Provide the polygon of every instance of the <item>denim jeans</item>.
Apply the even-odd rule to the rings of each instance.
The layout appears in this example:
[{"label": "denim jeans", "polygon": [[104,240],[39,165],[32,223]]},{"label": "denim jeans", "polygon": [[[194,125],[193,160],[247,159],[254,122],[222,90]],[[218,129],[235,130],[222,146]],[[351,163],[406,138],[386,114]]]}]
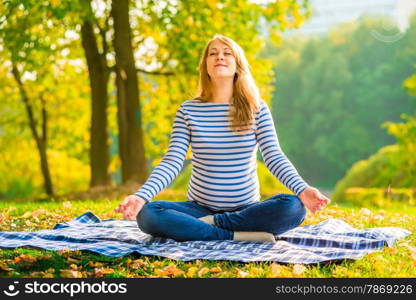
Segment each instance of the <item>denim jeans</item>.
[{"label": "denim jeans", "polygon": [[[145,233],[158,237],[171,238],[178,241],[203,240],[232,240],[234,235],[234,231],[260,231],[267,232],[277,235],[298,226],[304,220],[306,213],[305,207],[297,196],[289,194],[277,194],[263,201],[253,203],[239,208],[233,211],[214,211],[195,202],[191,201],[178,202],[168,201],[152,201],[144,205],[137,216],[138,227]],[[213,215],[215,226],[206,223],[198,219],[208,215]]]}]

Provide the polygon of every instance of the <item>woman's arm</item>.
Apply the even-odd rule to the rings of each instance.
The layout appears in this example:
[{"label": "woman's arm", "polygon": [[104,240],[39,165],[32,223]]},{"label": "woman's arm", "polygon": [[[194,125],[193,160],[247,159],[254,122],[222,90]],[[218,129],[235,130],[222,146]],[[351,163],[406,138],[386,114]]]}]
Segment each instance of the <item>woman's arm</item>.
[{"label": "woman's arm", "polygon": [[270,110],[266,103],[262,99],[260,107],[260,111],[256,117],[256,135],[259,145],[260,151],[267,167],[274,176],[297,196],[298,196],[306,189],[310,187],[301,177],[281,149],[275,128]]},{"label": "woman's arm", "polygon": [[271,113],[266,103],[262,101],[261,110],[256,118],[256,131],[257,139],[261,153],[267,167],[277,179],[293,192],[309,210],[314,213],[320,210],[330,202],[330,199],[325,196],[317,189],[308,185],[301,177],[281,149],[277,136]]},{"label": "woman's arm", "polygon": [[185,117],[185,113],[182,106],[177,110],[172,129],[167,153],[165,155],[161,161],[152,172],[147,180],[134,195],[138,196],[148,202],[173,181],[182,169],[189,145],[191,136],[189,127]]}]

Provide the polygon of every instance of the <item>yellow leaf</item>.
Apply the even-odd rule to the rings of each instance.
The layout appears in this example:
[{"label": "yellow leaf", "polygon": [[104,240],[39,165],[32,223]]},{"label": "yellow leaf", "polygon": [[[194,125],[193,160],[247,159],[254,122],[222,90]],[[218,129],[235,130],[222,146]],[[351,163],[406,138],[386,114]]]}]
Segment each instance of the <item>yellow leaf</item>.
[{"label": "yellow leaf", "polygon": [[25,264],[30,265],[36,262],[37,259],[32,255],[28,254],[22,254],[14,258],[14,263],[19,264]]},{"label": "yellow leaf", "polygon": [[76,264],[81,262],[81,260],[70,257],[68,257],[67,260],[67,262],[71,263],[75,263]]},{"label": "yellow leaf", "polygon": [[12,268],[11,268],[6,264],[2,262],[0,262],[0,270],[7,271],[11,271],[14,269]]},{"label": "yellow leaf", "polygon": [[292,271],[294,275],[299,276],[303,274],[304,273],[306,269],[304,265],[300,264],[295,264]]},{"label": "yellow leaf", "polygon": [[270,277],[279,277],[279,274],[280,276],[282,270],[281,269],[281,265],[278,264],[274,262],[270,265]]},{"label": "yellow leaf", "polygon": [[156,261],[152,263],[151,264],[152,267],[157,267],[162,265],[164,264],[160,261]]},{"label": "yellow leaf", "polygon": [[25,212],[22,216],[22,218],[27,218],[32,216],[32,212],[29,211]]},{"label": "yellow leaf", "polygon": [[371,215],[371,211],[369,209],[365,208],[361,208],[359,212],[360,215],[369,216]]},{"label": "yellow leaf", "polygon": [[60,276],[64,278],[82,278],[82,273],[78,271],[69,269],[64,269],[60,270]]},{"label": "yellow leaf", "polygon": [[103,277],[103,275],[110,274],[114,272],[114,270],[110,268],[94,268],[94,273],[95,277]]},{"label": "yellow leaf", "polygon": [[188,270],[186,275],[188,276],[186,277],[193,277],[195,276],[198,269],[197,267],[190,267]]},{"label": "yellow leaf", "polygon": [[237,277],[242,278],[243,278],[247,277],[248,273],[248,272],[243,271],[237,268],[236,269],[236,273]]},{"label": "yellow leaf", "polygon": [[32,212],[32,216],[36,217],[37,216],[42,214],[46,214],[48,212],[44,209],[40,209],[36,210]]},{"label": "yellow leaf", "polygon": [[222,272],[222,269],[219,267],[214,267],[210,269],[210,272],[213,273],[217,273]]},{"label": "yellow leaf", "polygon": [[145,262],[141,259],[136,259],[138,260],[129,261],[128,264],[128,268],[133,269],[134,269],[134,270],[139,268],[144,265],[145,265]]},{"label": "yellow leaf", "polygon": [[206,267],[203,267],[203,268],[199,270],[198,275],[200,277],[202,277],[206,274],[210,272],[210,269]]},{"label": "yellow leaf", "polygon": [[176,265],[172,264],[170,264],[170,265],[162,269],[156,269],[155,272],[158,276],[168,276],[173,277],[177,276],[185,274],[183,273],[185,272],[176,267]]},{"label": "yellow leaf", "polygon": [[99,262],[93,262],[91,261],[87,264],[91,267],[102,267],[103,265],[103,263]]}]

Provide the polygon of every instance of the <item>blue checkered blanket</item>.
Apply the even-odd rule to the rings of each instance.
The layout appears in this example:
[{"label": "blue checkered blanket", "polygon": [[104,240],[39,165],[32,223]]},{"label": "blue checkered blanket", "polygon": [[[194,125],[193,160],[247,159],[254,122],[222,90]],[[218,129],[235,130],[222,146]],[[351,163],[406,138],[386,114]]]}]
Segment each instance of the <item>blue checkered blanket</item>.
[{"label": "blue checkered blanket", "polygon": [[399,239],[404,238],[411,233],[405,229],[394,227],[383,227],[360,230],[352,227],[340,219],[330,219],[315,225],[307,225],[295,228],[277,236],[277,241],[273,243],[245,242],[237,241],[192,241],[180,242],[170,239],[151,236],[140,231],[135,221],[107,219],[101,220],[91,212],[87,212],[70,221],[57,224],[52,230],[41,230],[33,232],[0,232],[0,248],[11,248],[27,246],[50,250],[86,250],[114,257],[119,257],[135,253],[146,255],[156,255],[186,261],[197,259],[227,260],[247,262],[260,261],[272,261],[284,263],[299,263],[306,264],[347,259],[358,259],[371,252],[380,250],[385,246],[391,247]]}]

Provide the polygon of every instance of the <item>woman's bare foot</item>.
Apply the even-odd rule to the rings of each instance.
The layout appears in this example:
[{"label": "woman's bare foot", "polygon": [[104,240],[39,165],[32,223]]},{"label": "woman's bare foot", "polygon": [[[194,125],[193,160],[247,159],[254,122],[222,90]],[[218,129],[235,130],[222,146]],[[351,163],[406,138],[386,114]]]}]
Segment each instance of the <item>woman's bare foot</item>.
[{"label": "woman's bare foot", "polygon": [[215,226],[214,221],[213,215],[209,215],[205,216],[198,219],[208,224],[213,225]]},{"label": "woman's bare foot", "polygon": [[124,200],[114,211],[118,213],[122,213],[123,214],[123,218],[129,220],[135,220],[138,214],[143,206],[146,202],[145,200],[135,195],[128,195]]}]

